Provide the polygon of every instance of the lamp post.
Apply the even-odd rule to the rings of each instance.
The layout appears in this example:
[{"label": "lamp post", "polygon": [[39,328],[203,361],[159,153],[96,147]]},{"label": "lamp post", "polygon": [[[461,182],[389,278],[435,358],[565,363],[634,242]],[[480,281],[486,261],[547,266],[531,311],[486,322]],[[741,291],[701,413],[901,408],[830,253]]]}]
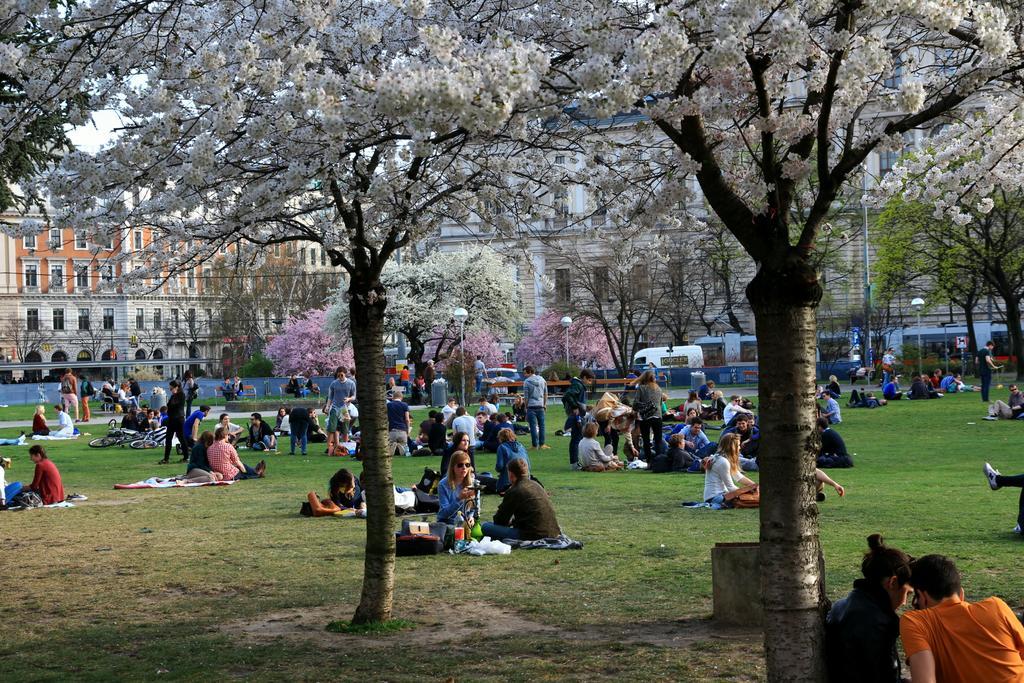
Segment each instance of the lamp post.
[{"label": "lamp post", "polygon": [[458,306],[453,312],[453,318],[458,323],[460,332],[460,351],[461,361],[460,384],[460,405],[465,406],[465,376],[466,362],[464,346],[464,325],[469,316],[468,310]]},{"label": "lamp post", "polygon": [[915,311],[917,315],[917,335],[918,357],[918,373],[921,374],[922,370],[922,358],[921,335],[921,311],[926,302],[918,296],[911,301],[911,306]]},{"label": "lamp post", "polygon": [[565,316],[560,319],[561,324],[565,330],[565,350],[566,370],[568,373],[569,361],[569,330],[573,322],[572,318],[568,316]]}]

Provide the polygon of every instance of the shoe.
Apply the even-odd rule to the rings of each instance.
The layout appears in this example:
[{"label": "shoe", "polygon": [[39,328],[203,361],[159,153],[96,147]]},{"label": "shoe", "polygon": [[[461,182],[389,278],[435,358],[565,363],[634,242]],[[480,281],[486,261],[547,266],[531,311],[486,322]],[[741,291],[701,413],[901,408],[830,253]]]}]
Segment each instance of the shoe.
[{"label": "shoe", "polygon": [[564,434],[563,430],[559,430],[556,430],[555,435],[559,436],[563,436]]},{"label": "shoe", "polygon": [[188,458],[184,458],[184,457],[180,459],[177,461],[180,463],[186,463],[190,460]]},{"label": "shoe", "polygon": [[571,470],[574,471],[581,471],[582,469],[581,465],[577,462],[571,464]]},{"label": "shoe", "polygon": [[541,450],[549,450],[552,448],[551,447],[545,444],[543,444],[538,448]]},{"label": "shoe", "polygon": [[998,419],[997,417],[990,415],[983,418],[981,418],[987,421],[997,421]]},{"label": "shoe", "polygon": [[1020,534],[1022,534],[1021,526],[1018,524],[1013,528],[1013,533]]},{"label": "shoe", "polygon": [[994,469],[990,464],[986,462],[983,467],[983,471],[988,481],[989,485],[992,490],[996,490],[1000,488],[1000,486],[997,482],[997,478],[1000,474],[998,470]]},{"label": "shoe", "polygon": [[296,452],[292,451],[288,453],[289,455],[294,456]]},{"label": "shoe", "polygon": [[161,460],[156,462],[158,463],[155,464],[162,465],[169,464],[170,462],[169,460],[165,459]]},{"label": "shoe", "polygon": [[816,502],[822,502],[826,499],[826,495],[823,491],[817,493],[815,498]]},{"label": "shoe", "polygon": [[266,468],[266,462],[262,459],[254,468],[258,476],[262,478],[265,474]]}]

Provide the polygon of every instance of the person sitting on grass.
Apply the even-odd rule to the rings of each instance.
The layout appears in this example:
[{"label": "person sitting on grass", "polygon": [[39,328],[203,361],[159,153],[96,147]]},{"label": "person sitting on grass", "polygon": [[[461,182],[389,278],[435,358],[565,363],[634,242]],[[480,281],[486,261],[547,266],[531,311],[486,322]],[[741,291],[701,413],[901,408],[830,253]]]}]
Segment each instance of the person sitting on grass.
[{"label": "person sitting on grass", "polygon": [[212,470],[207,455],[207,451],[214,441],[214,434],[209,431],[204,431],[191,449],[187,461],[185,479],[190,482],[200,483],[223,480],[223,475],[219,472]]},{"label": "person sitting on grass", "polygon": [[492,522],[485,522],[482,528],[484,535],[496,540],[510,539],[531,540],[560,537],[561,532],[554,510],[547,493],[541,485],[531,479],[529,475],[529,463],[526,459],[517,458],[508,464],[507,474],[510,484],[495,514]]},{"label": "person sitting on grass", "polygon": [[914,591],[913,609],[900,616],[900,635],[914,683],[945,682],[1024,681],[1024,628],[1010,607],[998,597],[992,597],[970,604],[964,598],[960,574],[952,560],[940,555],[928,555],[912,561],[910,583]]},{"label": "person sitting on grass", "polygon": [[899,618],[896,611],[904,605],[910,592],[911,557],[899,549],[887,547],[880,533],[867,538],[869,549],[861,563],[862,578],[854,581],[853,590],[845,597],[835,602],[826,619],[826,638],[825,655],[829,681],[833,683],[860,683],[868,681],[898,683],[902,680],[900,659],[897,649],[897,641],[899,634]]},{"label": "person sitting on grass", "polygon": [[731,395],[729,403],[722,409],[722,418],[725,423],[725,427],[731,427],[739,415],[749,415],[753,417],[752,412],[741,405],[743,398],[739,395]]},{"label": "person sitting on grass", "polygon": [[285,406],[280,406],[275,419],[275,425],[274,430],[276,435],[289,435],[289,422],[290,422],[288,410]]},{"label": "person sitting on grass", "polygon": [[45,506],[65,501],[65,496],[61,476],[57,467],[48,457],[43,445],[37,445],[30,446],[29,453],[30,458],[35,465],[35,470],[33,480],[29,486],[23,490],[37,493]]},{"label": "person sitting on grass", "polygon": [[462,451],[468,453],[471,465],[476,471],[474,452],[471,439],[469,435],[465,433],[456,431],[453,435],[452,442],[447,445],[443,453],[440,468],[440,472],[447,472],[450,466],[450,460],[456,452]]},{"label": "person sitting on grass", "polygon": [[450,458],[446,475],[438,484],[439,509],[437,515],[437,521],[449,524],[455,524],[460,511],[471,526],[474,521],[472,516],[473,502],[476,496],[476,491],[473,487],[474,482],[473,469],[469,454],[464,451],[456,451]]},{"label": "person sitting on grass", "polygon": [[525,460],[529,468],[529,458],[526,448],[517,441],[514,431],[510,428],[503,428],[498,433],[498,448],[495,468],[498,473],[498,479],[496,487],[498,493],[505,491],[511,484],[508,471],[509,464],[513,461],[519,459]]},{"label": "person sitting on grass", "polygon": [[912,376],[912,382],[908,398],[912,400],[921,400],[941,398],[941,394],[935,391],[930,382],[926,376],[915,373]]},{"label": "person sitting on grass", "polygon": [[900,390],[898,375],[892,374],[888,382],[883,384],[883,397],[888,401],[899,400],[903,397],[903,393]]},{"label": "person sitting on grass", "polygon": [[685,434],[679,432],[671,435],[668,440],[669,449],[667,455],[667,461],[668,471],[676,472],[697,471],[697,465],[702,459],[686,448]]},{"label": "person sitting on grass", "polygon": [[145,426],[141,423],[138,409],[131,407],[123,417],[121,423],[121,429],[134,431],[138,432],[145,431]]},{"label": "person sitting on grass", "polygon": [[583,438],[580,443],[579,450],[579,460],[582,471],[593,472],[601,472],[622,470],[624,466],[620,460],[611,454],[611,446],[607,446],[607,451],[596,440],[599,429],[597,422],[588,422],[583,429]]},{"label": "person sitting on grass", "polygon": [[12,462],[10,458],[2,457],[0,460],[0,509],[5,509],[12,499],[22,491],[23,485],[19,482],[6,483],[6,473],[12,466]]},{"label": "person sitting on grass", "polygon": [[433,455],[443,455],[444,451],[446,447],[447,429],[444,423],[444,415],[439,411],[434,413],[434,419],[429,428],[427,436],[427,445]]},{"label": "person sitting on grass", "polygon": [[34,436],[48,436],[50,433],[45,417],[45,406],[40,404],[36,406],[35,413],[33,417],[32,429],[31,434]]},{"label": "person sitting on grass", "polygon": [[845,443],[840,435],[832,429],[825,418],[818,418],[816,424],[820,437],[820,447],[817,462],[818,468],[849,468],[854,466],[852,459],[847,451]]},{"label": "person sitting on grass", "polygon": [[65,407],[61,404],[55,404],[54,408],[57,414],[58,424],[58,431],[49,433],[51,438],[71,438],[75,436],[75,429],[73,421],[71,417],[66,411]]},{"label": "person sitting on grass", "polygon": [[821,409],[820,417],[825,418],[831,424],[838,424],[842,422],[839,403],[833,395],[827,390],[822,393],[820,397],[826,401],[825,405]]},{"label": "person sitting on grass", "polygon": [[710,400],[713,398],[713,394],[715,390],[715,382],[712,380],[708,380],[697,389],[698,398],[702,400]]},{"label": "person sitting on grass", "polygon": [[224,480],[239,480],[257,478],[261,478],[265,476],[266,465],[265,461],[260,461],[255,468],[248,466],[241,461],[234,447],[228,443],[226,427],[218,426],[214,433],[214,441],[207,449],[207,458],[211,467],[211,471],[218,472],[222,475]]},{"label": "person sitting on grass", "polygon": [[836,376],[837,375],[830,375],[828,384],[823,388],[823,392],[827,392],[831,397],[837,399],[841,397],[841,387]]},{"label": "person sitting on grass", "polygon": [[732,507],[732,502],[726,498],[727,494],[739,489],[741,485],[748,487],[755,487],[756,483],[741,473],[739,460],[740,456],[740,437],[735,433],[730,433],[722,436],[718,444],[718,452],[710,457],[707,464],[703,500],[714,509],[724,509]]},{"label": "person sitting on grass", "polygon": [[755,471],[759,469],[758,460],[760,443],[759,430],[752,415],[748,414],[739,414],[733,426],[722,431],[723,437],[728,434],[736,434],[740,441],[740,465],[743,471]]},{"label": "person sitting on grass", "polygon": [[243,428],[238,424],[231,422],[229,413],[223,413],[219,415],[218,426],[224,427],[226,431],[228,443],[233,446],[236,446],[243,433]]},{"label": "person sitting on grass", "polygon": [[314,517],[331,516],[349,511],[355,511],[356,516],[365,517],[366,505],[358,480],[347,468],[341,468],[331,478],[329,482],[329,497],[321,500],[314,491],[308,493],[307,498]]},{"label": "person sitting on grass", "polygon": [[1012,384],[1009,388],[1008,403],[998,399],[988,408],[989,415],[984,419],[988,420],[1007,419],[1018,419],[1024,412],[1024,392],[1021,392],[1016,384]]},{"label": "person sitting on grass", "polygon": [[276,437],[273,430],[263,419],[261,413],[255,412],[250,415],[250,422],[248,430],[248,437],[247,444],[250,449],[257,450],[277,450]]}]

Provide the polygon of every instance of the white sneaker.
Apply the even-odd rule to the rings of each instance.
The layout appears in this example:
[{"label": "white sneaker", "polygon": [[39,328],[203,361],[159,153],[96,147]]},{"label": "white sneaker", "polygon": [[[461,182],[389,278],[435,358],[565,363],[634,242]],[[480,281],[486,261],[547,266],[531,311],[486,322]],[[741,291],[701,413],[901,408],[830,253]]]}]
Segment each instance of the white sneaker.
[{"label": "white sneaker", "polygon": [[1023,533],[1019,524],[1016,524],[1013,530],[1013,533],[1019,534]]},{"label": "white sneaker", "polygon": [[988,481],[989,485],[992,490],[996,490],[1000,488],[996,478],[1000,474],[998,470],[994,469],[990,464],[986,462],[983,467],[983,471]]},{"label": "white sneaker", "polygon": [[983,419],[987,421],[996,421],[999,419],[998,418],[992,415],[990,415],[983,418]]}]

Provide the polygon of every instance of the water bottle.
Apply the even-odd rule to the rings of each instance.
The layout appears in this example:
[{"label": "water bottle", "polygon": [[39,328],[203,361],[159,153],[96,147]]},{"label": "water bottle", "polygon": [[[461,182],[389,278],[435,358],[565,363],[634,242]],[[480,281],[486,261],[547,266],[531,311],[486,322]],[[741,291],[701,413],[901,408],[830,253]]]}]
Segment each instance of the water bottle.
[{"label": "water bottle", "polygon": [[456,552],[462,552],[465,548],[467,544],[465,531],[465,520],[461,510],[457,514],[455,521],[454,536],[454,548]]}]

